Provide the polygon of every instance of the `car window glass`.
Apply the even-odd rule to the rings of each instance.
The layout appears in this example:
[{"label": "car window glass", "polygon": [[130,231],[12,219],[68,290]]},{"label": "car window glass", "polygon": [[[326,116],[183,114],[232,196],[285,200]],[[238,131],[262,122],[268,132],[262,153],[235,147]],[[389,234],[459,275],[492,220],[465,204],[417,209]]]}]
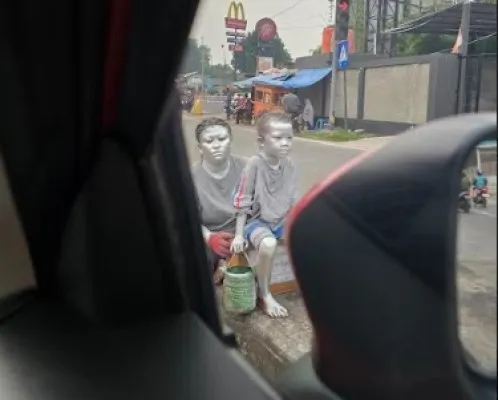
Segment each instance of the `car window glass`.
[{"label": "car window glass", "polygon": [[460,328],[460,337],[466,352],[468,363],[480,372],[486,374],[496,375],[497,351],[497,320],[496,315],[497,297],[497,260],[496,181],[496,147],[477,149],[470,155],[462,175],[458,217],[458,252],[457,275],[458,305]]}]

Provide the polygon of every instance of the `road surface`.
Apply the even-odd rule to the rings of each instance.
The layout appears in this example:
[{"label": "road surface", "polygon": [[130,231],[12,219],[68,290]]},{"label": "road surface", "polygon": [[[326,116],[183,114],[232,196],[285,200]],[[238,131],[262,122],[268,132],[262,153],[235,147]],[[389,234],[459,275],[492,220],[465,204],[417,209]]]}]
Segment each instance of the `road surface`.
[{"label": "road surface", "polygon": [[[481,360],[485,369],[496,368],[496,285],[497,227],[496,215],[496,203],[485,209],[473,209],[469,215],[459,214],[458,257],[460,264],[458,272],[460,306],[460,315],[463,321],[461,335],[469,350]],[[328,176],[331,171],[361,152],[362,151],[297,138],[293,145],[292,156],[298,169],[300,188],[302,195],[316,183]],[[255,132],[250,128],[243,126],[234,126],[233,153],[245,156],[252,156],[257,150]],[[199,154],[195,141],[194,129],[199,119],[188,117],[184,118],[184,133],[191,162],[199,161]]]}]

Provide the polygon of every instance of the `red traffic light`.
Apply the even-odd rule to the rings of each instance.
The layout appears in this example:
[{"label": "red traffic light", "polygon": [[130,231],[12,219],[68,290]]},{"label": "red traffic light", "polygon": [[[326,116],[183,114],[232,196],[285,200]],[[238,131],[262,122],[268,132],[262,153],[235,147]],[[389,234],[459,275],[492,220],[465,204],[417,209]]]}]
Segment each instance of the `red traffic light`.
[{"label": "red traffic light", "polygon": [[340,0],[337,7],[343,12],[347,12],[349,8],[349,0]]}]

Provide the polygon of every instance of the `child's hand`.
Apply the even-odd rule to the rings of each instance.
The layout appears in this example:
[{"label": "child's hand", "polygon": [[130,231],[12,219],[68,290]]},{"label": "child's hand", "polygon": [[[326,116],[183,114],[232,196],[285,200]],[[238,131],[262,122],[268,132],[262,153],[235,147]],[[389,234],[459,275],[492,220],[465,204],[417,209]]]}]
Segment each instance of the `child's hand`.
[{"label": "child's hand", "polygon": [[239,254],[243,252],[245,250],[246,246],[246,242],[242,236],[240,236],[236,235],[232,242],[231,246],[230,247],[231,251],[237,254]]}]

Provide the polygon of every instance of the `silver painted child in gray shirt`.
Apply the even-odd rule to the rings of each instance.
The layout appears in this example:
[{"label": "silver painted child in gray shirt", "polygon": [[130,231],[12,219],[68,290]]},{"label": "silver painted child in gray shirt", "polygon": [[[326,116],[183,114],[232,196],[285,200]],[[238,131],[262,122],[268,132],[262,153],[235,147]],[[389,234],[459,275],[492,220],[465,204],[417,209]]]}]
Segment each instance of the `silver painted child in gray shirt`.
[{"label": "silver painted child in gray shirt", "polygon": [[295,168],[288,155],[292,146],[293,134],[292,123],[289,117],[283,113],[267,113],[259,118],[257,125],[258,142],[260,146],[260,153],[249,160],[243,172],[234,197],[234,205],[237,215],[235,236],[231,247],[234,252],[239,253],[243,252],[248,242],[257,252],[258,258],[256,269],[258,288],[259,303],[263,311],[270,317],[284,317],[288,315],[288,311],[276,301],[270,290],[271,272],[278,239],[282,238],[285,219],[297,198],[297,180]]},{"label": "silver painted child in gray shirt", "polygon": [[231,254],[230,248],[235,231],[236,219],[233,204],[233,194],[245,162],[243,158],[230,155],[232,135],[230,126],[224,121],[218,118],[209,118],[202,121],[196,128],[196,138],[201,157],[201,161],[192,167],[192,174],[196,189],[204,239],[211,252],[207,252],[215,265],[218,258],[228,258]]}]

